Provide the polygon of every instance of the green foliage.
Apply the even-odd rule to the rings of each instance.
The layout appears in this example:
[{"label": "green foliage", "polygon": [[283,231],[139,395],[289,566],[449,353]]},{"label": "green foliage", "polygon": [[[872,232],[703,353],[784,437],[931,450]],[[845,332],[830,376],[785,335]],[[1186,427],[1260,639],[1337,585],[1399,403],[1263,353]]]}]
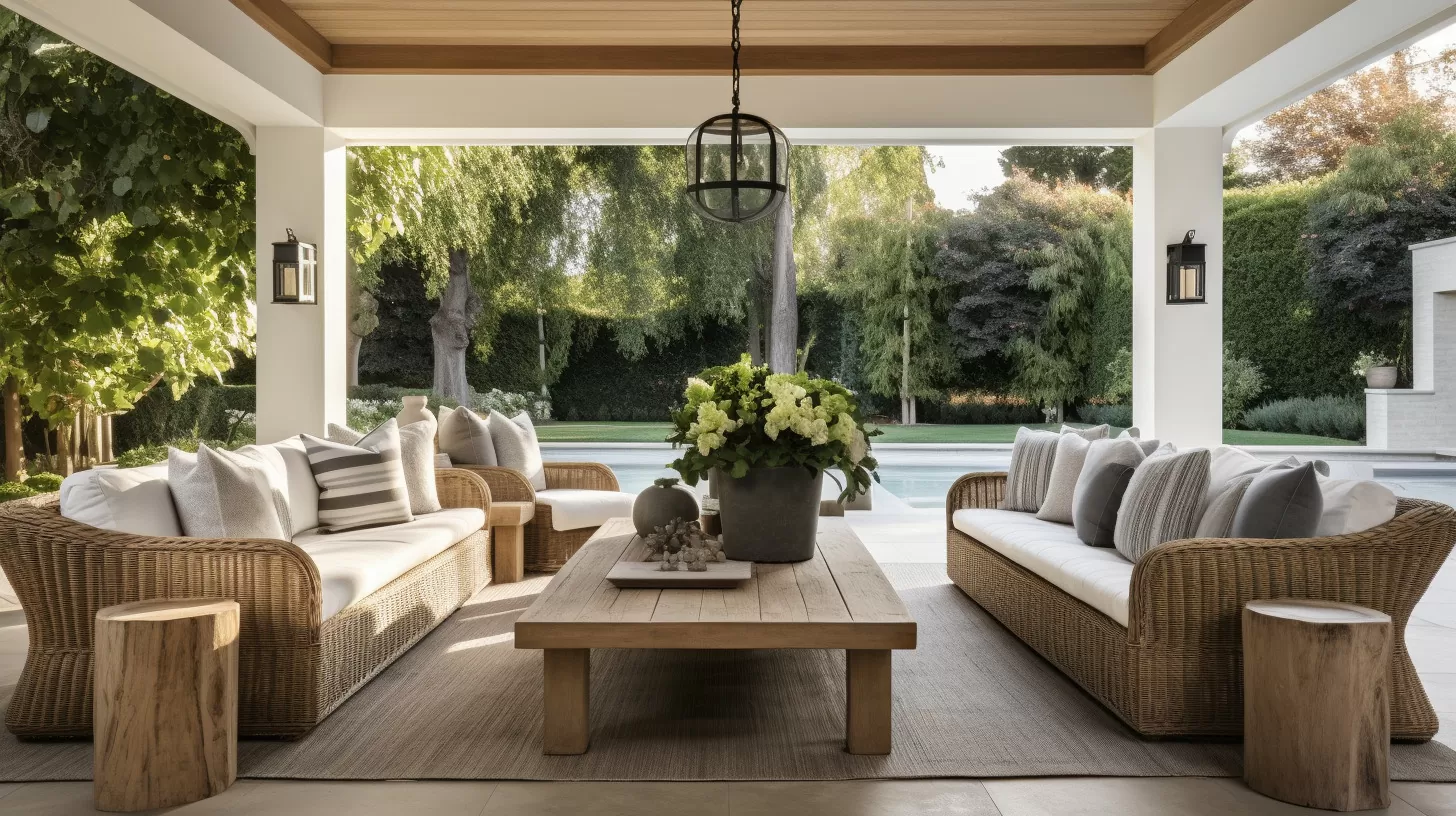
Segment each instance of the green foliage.
[{"label": "green foliage", "polygon": [[1295,433],[1362,441],[1365,433],[1365,404],[1363,399],[1356,397],[1341,397],[1326,395],[1314,398],[1298,397],[1271,402],[1245,412],[1242,419],[1243,426],[1251,430],[1281,433]]},{"label": "green foliage", "polygon": [[1107,424],[1113,427],[1126,428],[1132,426],[1132,405],[1098,404],[1089,403],[1077,407],[1075,413],[1081,422],[1091,425]]},{"label": "green foliage", "polygon": [[256,385],[218,385],[204,381],[178,398],[174,398],[170,389],[155,388],[139,401],[133,410],[114,419],[115,449],[120,452],[143,446],[156,446],[175,439],[216,439],[237,446],[253,442],[250,415],[256,411]]},{"label": "green foliage", "polygon": [[35,489],[24,483],[18,482],[0,482],[0,503],[18,499],[30,497],[38,494],[43,491]]},{"label": "green foliage", "polygon": [[712,471],[720,468],[733,478],[743,478],[751,468],[799,466],[817,473],[836,468],[846,477],[841,500],[848,500],[869,490],[876,462],[870,454],[869,438],[879,432],[865,423],[854,395],[837,383],[800,374],[772,374],[767,366],[753,366],[745,353],[737,364],[706,369],[698,377],[688,380],[683,405],[672,412],[673,430],[666,441],[688,447],[671,465],[692,486]]},{"label": "green foliage", "polygon": [[1125,403],[1130,400],[1133,392],[1132,376],[1133,364],[1131,349],[1125,346],[1118,349],[1111,359],[1103,368],[1106,378],[1102,397],[1111,404]]},{"label": "green foliage", "polygon": [[1066,182],[1127,193],[1132,187],[1132,149],[1127,147],[1083,146],[1015,146],[1003,150],[998,161],[1002,169],[1008,176],[1020,171],[1036,181],[1050,185]]},{"label": "green foliage", "polygon": [[195,453],[200,445],[204,444],[213,449],[233,450],[243,445],[239,443],[230,443],[215,439],[201,439],[194,437],[172,439],[162,444],[150,444],[134,448],[118,455],[116,462],[118,468],[132,468],[167,462],[169,448]]},{"label": "green foliage", "polygon": [[59,490],[63,477],[54,473],[38,473],[28,477],[23,481],[26,486],[39,493],[55,492]]},{"label": "green foliage", "polygon": [[1039,407],[1023,399],[1003,395],[982,393],[963,393],[950,395],[945,401],[921,403],[917,416],[920,422],[936,424],[1033,424],[1043,421],[1043,415]]},{"label": "green foliage", "polygon": [[1223,427],[1228,428],[1236,427],[1246,407],[1265,390],[1266,379],[1259,367],[1250,360],[1235,354],[1230,343],[1225,342],[1223,349],[1223,394],[1222,405]]},{"label": "green foliage", "polygon": [[217,379],[231,363],[231,349],[250,349],[253,324],[250,307],[253,259],[253,162],[240,133],[186,104],[8,11],[0,11],[0,209],[6,214],[0,248],[0,377],[15,375],[32,410],[58,424],[83,407],[100,413],[127,409],[163,375],[177,395],[201,375]]}]

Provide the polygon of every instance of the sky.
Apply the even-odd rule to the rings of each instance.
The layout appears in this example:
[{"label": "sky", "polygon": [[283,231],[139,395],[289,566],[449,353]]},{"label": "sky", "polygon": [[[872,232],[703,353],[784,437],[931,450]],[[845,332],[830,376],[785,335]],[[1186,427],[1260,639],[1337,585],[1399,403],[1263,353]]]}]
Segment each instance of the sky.
[{"label": "sky", "polygon": [[[997,161],[1003,146],[932,146],[927,148],[931,156],[943,163],[945,167],[936,167],[928,178],[939,207],[955,210],[969,208],[968,197],[972,194],[998,185],[1006,178]],[[1456,45],[1456,25],[1452,25],[1429,36],[1419,42],[1418,46],[1431,55]],[[1241,133],[1248,134],[1258,125],[1252,125]]]}]

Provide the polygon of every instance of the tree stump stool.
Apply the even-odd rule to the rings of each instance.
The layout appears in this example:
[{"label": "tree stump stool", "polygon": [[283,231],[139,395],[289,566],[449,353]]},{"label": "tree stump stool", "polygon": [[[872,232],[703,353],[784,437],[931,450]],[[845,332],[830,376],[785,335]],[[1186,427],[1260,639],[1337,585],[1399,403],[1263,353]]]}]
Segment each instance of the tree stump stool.
[{"label": "tree stump stool", "polygon": [[1390,740],[1388,677],[1392,648],[1392,622],[1387,614],[1349,604],[1292,599],[1248,602],[1243,612],[1244,720],[1244,779],[1252,790],[1291,804],[1347,812],[1390,806],[1388,761]]},{"label": "tree stump stool", "polygon": [[94,795],[96,808],[107,811],[134,811],[170,807],[196,801],[225,791],[236,779],[237,735],[237,693],[239,606],[235,601],[219,599],[182,599],[133,602],[105,608],[97,612],[95,628]]}]

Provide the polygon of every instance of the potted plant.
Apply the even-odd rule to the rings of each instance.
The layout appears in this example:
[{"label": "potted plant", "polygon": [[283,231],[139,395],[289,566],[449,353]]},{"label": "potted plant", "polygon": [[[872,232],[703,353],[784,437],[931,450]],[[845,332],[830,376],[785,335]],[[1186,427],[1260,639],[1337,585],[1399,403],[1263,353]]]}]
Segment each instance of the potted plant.
[{"label": "potted plant", "polygon": [[1352,368],[1352,373],[1358,377],[1362,376],[1366,379],[1367,387],[1375,389],[1389,389],[1395,387],[1397,380],[1397,368],[1389,358],[1376,352],[1363,352],[1358,355]]},{"label": "potted plant", "polygon": [[730,559],[769,562],[806,561],[814,556],[823,472],[837,469],[844,477],[839,501],[848,501],[869,490],[877,463],[871,456],[869,438],[880,433],[863,420],[855,394],[833,381],[809,378],[806,374],[772,374],[766,366],[753,366],[746,354],[737,364],[707,369],[688,381],[683,405],[672,412],[673,430],[666,440],[687,449],[671,466],[690,485],[715,472],[724,550]]}]

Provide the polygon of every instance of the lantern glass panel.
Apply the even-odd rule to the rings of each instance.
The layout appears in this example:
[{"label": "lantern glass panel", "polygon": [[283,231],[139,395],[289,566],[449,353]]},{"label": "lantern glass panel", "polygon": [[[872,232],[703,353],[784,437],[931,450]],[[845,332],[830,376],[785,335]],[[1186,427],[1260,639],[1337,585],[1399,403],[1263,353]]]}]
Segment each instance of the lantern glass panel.
[{"label": "lantern glass panel", "polygon": [[299,296],[299,263],[279,263],[275,265],[277,272],[275,279],[275,295],[289,301],[297,301]]},{"label": "lantern glass panel", "polygon": [[686,146],[686,168],[690,182],[686,190],[690,201],[700,214],[712,220],[735,223],[745,223],[757,220],[774,212],[783,200],[787,191],[786,178],[789,144],[781,132],[765,120],[749,114],[723,114],[707,121],[692,133]]}]

